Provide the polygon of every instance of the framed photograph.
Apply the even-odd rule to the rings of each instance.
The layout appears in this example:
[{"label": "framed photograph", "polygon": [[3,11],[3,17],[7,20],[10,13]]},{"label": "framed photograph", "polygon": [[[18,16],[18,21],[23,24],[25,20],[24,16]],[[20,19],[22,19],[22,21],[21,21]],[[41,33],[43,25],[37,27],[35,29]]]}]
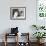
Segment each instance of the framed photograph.
[{"label": "framed photograph", "polygon": [[13,20],[25,20],[26,18],[26,7],[11,7],[10,10],[10,19]]}]

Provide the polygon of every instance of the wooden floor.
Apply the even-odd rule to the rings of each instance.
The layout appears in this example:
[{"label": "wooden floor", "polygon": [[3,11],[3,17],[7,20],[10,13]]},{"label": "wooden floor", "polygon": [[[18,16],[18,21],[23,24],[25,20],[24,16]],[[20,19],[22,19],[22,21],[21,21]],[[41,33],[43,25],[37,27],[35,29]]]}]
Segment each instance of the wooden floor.
[{"label": "wooden floor", "polygon": [[[15,46],[15,42],[13,43],[11,42],[10,44],[9,42],[7,46]],[[31,44],[30,42],[30,46],[37,46],[37,43],[32,42]],[[0,46],[4,46],[4,45],[3,41],[2,44],[0,41]],[[46,46],[46,43],[42,44],[44,45],[40,45],[42,46]]]}]

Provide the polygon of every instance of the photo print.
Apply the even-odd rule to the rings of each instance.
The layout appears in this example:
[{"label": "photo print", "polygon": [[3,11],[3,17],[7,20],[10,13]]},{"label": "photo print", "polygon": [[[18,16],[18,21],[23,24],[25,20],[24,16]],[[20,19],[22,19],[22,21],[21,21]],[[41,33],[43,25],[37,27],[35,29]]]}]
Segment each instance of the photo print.
[{"label": "photo print", "polygon": [[22,20],[26,19],[26,8],[24,7],[11,7],[10,10],[10,19],[13,20]]}]

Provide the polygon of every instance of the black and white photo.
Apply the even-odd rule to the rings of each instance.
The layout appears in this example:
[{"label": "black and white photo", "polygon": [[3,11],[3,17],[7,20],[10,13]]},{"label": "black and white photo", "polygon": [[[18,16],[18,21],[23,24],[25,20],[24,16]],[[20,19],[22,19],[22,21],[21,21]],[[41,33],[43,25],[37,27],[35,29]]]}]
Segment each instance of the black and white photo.
[{"label": "black and white photo", "polygon": [[13,20],[18,20],[16,19],[20,20],[19,19],[23,20],[21,19],[26,19],[26,8],[24,7],[11,7],[10,10],[10,19]]}]

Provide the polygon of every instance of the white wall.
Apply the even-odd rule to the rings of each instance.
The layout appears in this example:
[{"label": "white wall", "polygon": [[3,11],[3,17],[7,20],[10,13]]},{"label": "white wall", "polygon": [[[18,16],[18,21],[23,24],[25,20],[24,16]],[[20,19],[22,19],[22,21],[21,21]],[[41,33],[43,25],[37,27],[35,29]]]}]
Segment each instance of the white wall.
[{"label": "white wall", "polygon": [[[30,26],[33,24],[36,24],[36,0],[0,0],[0,34],[4,33],[7,29],[13,27],[17,27],[15,26],[19,27],[19,31],[22,32],[30,32],[31,37],[32,36],[32,32],[33,32]],[[26,7],[26,20],[10,20],[10,7],[24,7],[22,6]],[[7,32],[8,32],[8,31],[7,30]]]}]

